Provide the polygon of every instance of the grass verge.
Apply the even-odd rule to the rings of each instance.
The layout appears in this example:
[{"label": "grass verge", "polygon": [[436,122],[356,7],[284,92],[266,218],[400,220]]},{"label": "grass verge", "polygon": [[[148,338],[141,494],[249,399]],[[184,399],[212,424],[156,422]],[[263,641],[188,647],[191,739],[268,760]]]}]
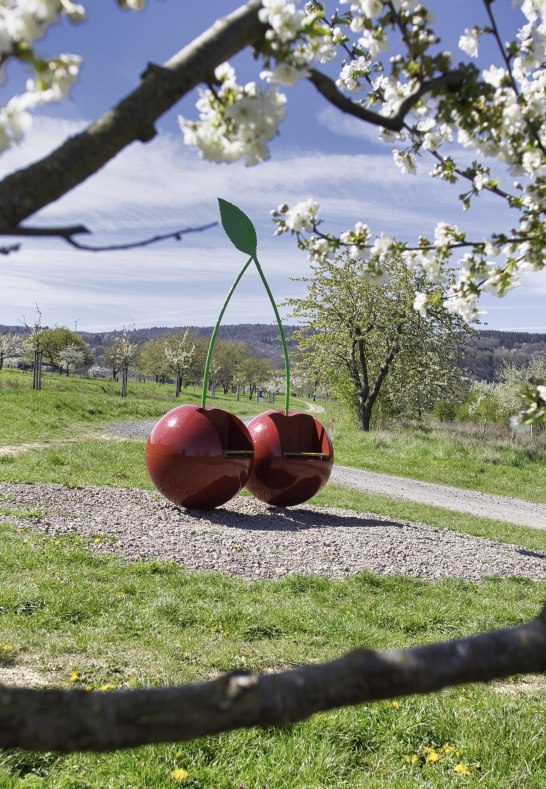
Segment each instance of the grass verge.
[{"label": "grass verge", "polygon": [[361,432],[338,405],[327,403],[323,421],[333,440],[337,463],[387,474],[545,503],[546,499],[546,456],[542,444],[532,444],[532,437],[518,437],[514,435],[509,439],[483,434],[479,430],[469,431],[468,426],[416,425],[395,426],[366,433]]}]

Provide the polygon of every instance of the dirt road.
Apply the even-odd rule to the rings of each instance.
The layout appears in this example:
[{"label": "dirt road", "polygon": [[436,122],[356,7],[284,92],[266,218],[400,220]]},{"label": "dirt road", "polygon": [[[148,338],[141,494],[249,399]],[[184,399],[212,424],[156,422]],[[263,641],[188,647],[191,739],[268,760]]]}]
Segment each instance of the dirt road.
[{"label": "dirt road", "polygon": [[517,499],[446,486],[341,466],[335,466],[331,478],[331,482],[364,491],[398,499],[403,499],[456,511],[539,529],[546,529],[546,505]]}]

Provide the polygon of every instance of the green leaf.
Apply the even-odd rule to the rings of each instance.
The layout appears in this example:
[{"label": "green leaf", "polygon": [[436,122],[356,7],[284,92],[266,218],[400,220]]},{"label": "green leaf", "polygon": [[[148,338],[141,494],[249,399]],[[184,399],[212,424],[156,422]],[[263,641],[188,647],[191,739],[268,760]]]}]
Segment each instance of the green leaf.
[{"label": "green leaf", "polygon": [[233,204],[219,197],[218,200],[222,224],[227,236],[237,249],[251,256],[255,257],[257,252],[257,235],[253,223],[243,211]]}]

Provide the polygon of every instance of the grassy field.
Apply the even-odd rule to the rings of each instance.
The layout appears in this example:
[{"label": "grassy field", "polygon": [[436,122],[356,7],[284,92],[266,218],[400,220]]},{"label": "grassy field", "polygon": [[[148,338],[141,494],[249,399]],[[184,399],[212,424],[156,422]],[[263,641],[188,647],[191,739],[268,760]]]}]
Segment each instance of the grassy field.
[{"label": "grassy field", "polygon": [[[0,374],[0,415],[2,426],[0,433],[0,446],[32,442],[44,442],[60,438],[72,438],[76,434],[97,431],[102,425],[134,419],[150,420],[159,418],[170,409],[184,403],[200,404],[201,394],[199,389],[192,387],[184,388],[179,399],[175,400],[173,386],[164,384],[129,382],[127,398],[119,398],[120,383],[108,381],[59,376],[55,374],[44,374],[42,391],[36,392],[31,389],[32,380],[30,374],[16,371],[2,370]],[[238,402],[233,394],[224,395],[218,388],[215,399],[208,397],[207,404],[226,409],[242,417],[252,416],[264,410],[262,405],[243,397]]]},{"label": "grassy field", "polygon": [[[251,582],[210,574],[189,575],[175,565],[155,563],[125,564],[116,559],[91,555],[72,538],[49,539],[26,529],[15,531],[3,526],[0,541],[0,609],[1,621],[0,666],[29,668],[50,684],[108,690],[191,681],[242,666],[261,671],[332,658],[362,643],[383,649],[466,635],[478,630],[521,623],[538,611],[546,586],[521,579],[488,579],[479,584],[462,581],[427,582],[404,578],[381,578],[365,574],[342,581],[295,577],[273,582]],[[517,677],[508,683],[456,688],[428,697],[411,697],[322,714],[285,730],[248,730],[176,745],[158,746],[101,756],[38,754],[16,751],[0,753],[0,787],[175,787],[174,770],[187,771],[186,785],[196,787],[252,787],[287,788],[413,786],[417,780],[428,786],[542,787],[546,766],[544,692],[518,693]]]},{"label": "grassy field", "polygon": [[546,502],[546,444],[542,435],[521,437],[504,430],[485,430],[481,426],[436,423],[433,427],[429,425],[400,425],[365,433],[357,430],[342,409],[334,404],[325,404],[327,410],[324,422],[334,441],[337,463],[382,473],[409,477],[415,479],[540,502]]},{"label": "grassy field", "polygon": [[[543,436],[519,437],[501,431],[489,433],[477,426],[461,425],[402,425],[366,433],[357,430],[341,407],[333,403],[323,403],[326,410],[321,418],[334,441],[337,463],[374,471],[546,503],[546,443]],[[33,442],[45,442],[100,432],[101,425],[132,419],[155,419],[181,402],[200,403],[199,389],[184,389],[179,402],[174,399],[172,385],[130,382],[128,398],[119,398],[119,384],[108,381],[68,378],[52,374],[44,376],[44,389],[38,393],[31,391],[29,374],[4,370],[0,374],[0,416],[2,423],[0,446]],[[217,398],[206,402],[229,410],[242,417],[251,416],[264,410],[263,406],[244,397],[238,402],[232,394],[224,395],[217,391]],[[292,399],[294,409],[305,409],[303,402]]]},{"label": "grassy field", "polygon": [[[479,631],[518,624],[536,615],[546,594],[546,584],[515,578],[488,578],[478,584],[455,579],[439,582],[364,574],[338,581],[299,576],[276,581],[245,581],[216,574],[189,574],[175,565],[156,562],[130,564],[89,552],[86,540],[67,535],[51,539],[32,530],[33,512],[12,511],[8,494],[0,502],[0,514],[9,522],[0,526],[0,677],[29,673],[34,683],[102,690],[169,684],[207,678],[240,666],[260,671],[331,659],[358,645],[386,649],[457,637]],[[195,741],[102,755],[82,754],[63,756],[12,751],[0,752],[0,788],[47,787],[54,789],[137,789],[184,786],[206,789],[303,789],[440,787],[473,786],[542,789],[546,772],[545,678],[533,678],[525,685],[518,676],[505,682],[455,688],[426,697],[413,697],[330,712],[281,730],[248,730]],[[78,440],[16,455],[0,455],[0,480],[151,488],[143,460],[143,442],[94,440],[86,436],[107,423],[136,418],[154,419],[176,404],[170,388],[149,384],[130,385],[130,397],[122,402],[110,383],[47,378],[42,393],[27,391],[28,376],[0,372],[1,444],[74,438]],[[316,503],[399,517],[522,545],[532,550],[546,550],[546,533],[330,486],[317,497]],[[324,417],[334,435],[338,461],[349,464],[360,453],[394,474],[412,465],[404,456],[418,458],[420,431],[347,436],[343,415],[331,405]],[[530,455],[512,471],[523,485],[524,473],[538,473],[537,459]],[[458,454],[452,452],[438,481],[454,485]],[[245,414],[261,406],[217,398],[217,404]],[[182,401],[191,401],[198,393],[184,392]],[[396,468],[391,447],[401,454]],[[451,440],[447,434],[437,440],[447,446]],[[494,485],[496,464],[487,483]],[[9,527],[10,518],[17,518],[17,528]]]}]

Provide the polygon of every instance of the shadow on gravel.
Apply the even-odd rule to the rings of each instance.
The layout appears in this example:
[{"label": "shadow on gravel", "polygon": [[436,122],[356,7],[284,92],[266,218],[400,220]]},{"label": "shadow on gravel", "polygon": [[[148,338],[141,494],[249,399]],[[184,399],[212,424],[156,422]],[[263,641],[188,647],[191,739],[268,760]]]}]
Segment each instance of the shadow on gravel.
[{"label": "shadow on gravel", "polygon": [[546,559],[546,553],[533,551],[528,549],[522,548],[518,548],[516,551],[522,555],[542,559]]},{"label": "shadow on gravel", "polygon": [[234,528],[252,531],[285,531],[294,532],[320,528],[370,528],[374,527],[385,528],[403,528],[403,524],[393,521],[369,518],[345,517],[339,516],[332,513],[322,513],[312,510],[271,507],[265,512],[250,515],[223,509],[211,510],[199,510],[195,509],[179,510],[187,517],[197,520],[205,519],[214,524],[220,525],[225,528]]}]

